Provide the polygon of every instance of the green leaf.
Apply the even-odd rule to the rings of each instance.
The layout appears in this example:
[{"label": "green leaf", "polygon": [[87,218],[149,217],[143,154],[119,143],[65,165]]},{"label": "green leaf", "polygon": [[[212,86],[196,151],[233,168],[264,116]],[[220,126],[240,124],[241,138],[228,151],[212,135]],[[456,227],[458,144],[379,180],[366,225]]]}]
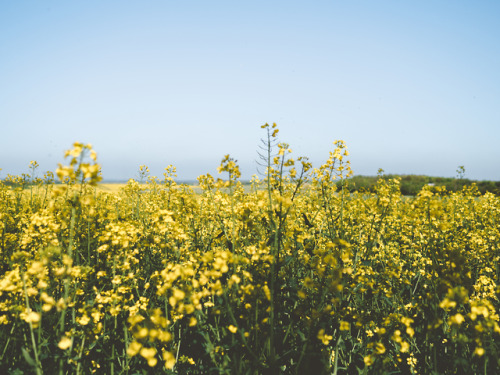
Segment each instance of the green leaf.
[{"label": "green leaf", "polygon": [[22,354],[25,359],[30,366],[37,367],[37,365],[36,363],[25,348],[23,346],[22,350]]}]

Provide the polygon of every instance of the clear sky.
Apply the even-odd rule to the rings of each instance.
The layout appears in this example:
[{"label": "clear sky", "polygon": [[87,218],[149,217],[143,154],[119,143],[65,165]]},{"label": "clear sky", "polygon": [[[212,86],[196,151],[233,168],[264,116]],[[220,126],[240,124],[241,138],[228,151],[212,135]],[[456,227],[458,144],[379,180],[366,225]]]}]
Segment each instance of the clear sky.
[{"label": "clear sky", "polygon": [[214,173],[222,157],[228,153],[238,160],[245,179],[256,173],[258,141],[264,134],[259,125],[276,122],[280,129],[280,140],[289,143],[296,156],[308,156],[316,167],[326,160],[336,138],[346,140],[355,174],[375,175],[380,167],[389,173],[455,176],[457,167],[464,164],[467,178],[500,180],[500,1],[429,0],[425,1],[292,1],[225,1],[111,0],[88,1],[0,0],[0,175],[27,173],[30,160],[38,160],[41,176],[45,170],[54,170],[74,141],[94,144],[105,180],[134,178],[141,163],[149,166],[152,174],[160,177],[168,164],[176,165],[179,179],[195,179],[199,174]]}]

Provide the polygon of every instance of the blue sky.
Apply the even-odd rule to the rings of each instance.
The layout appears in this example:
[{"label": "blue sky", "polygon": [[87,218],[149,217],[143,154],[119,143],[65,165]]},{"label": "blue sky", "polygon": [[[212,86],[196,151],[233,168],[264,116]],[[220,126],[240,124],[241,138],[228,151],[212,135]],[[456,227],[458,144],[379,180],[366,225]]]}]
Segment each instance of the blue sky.
[{"label": "blue sky", "polygon": [[205,172],[215,174],[221,158],[228,153],[239,161],[244,179],[254,175],[262,124],[276,122],[280,129],[280,140],[289,143],[296,156],[306,155],[317,167],[326,160],[336,138],[346,140],[355,174],[375,175],[380,167],[389,173],[455,176],[458,165],[465,165],[467,178],[500,180],[500,1],[259,1],[137,1],[54,1],[0,0],[0,175],[27,173],[30,160],[38,160],[41,172],[55,169],[74,140],[94,144],[105,180],[136,178],[139,165],[146,164],[154,175],[161,176],[166,165],[176,165],[179,179],[194,179]]}]

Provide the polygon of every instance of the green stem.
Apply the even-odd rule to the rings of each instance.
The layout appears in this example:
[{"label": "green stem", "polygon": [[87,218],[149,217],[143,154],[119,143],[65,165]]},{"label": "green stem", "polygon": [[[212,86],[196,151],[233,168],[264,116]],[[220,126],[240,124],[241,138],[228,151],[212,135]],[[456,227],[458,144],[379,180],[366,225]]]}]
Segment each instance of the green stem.
[{"label": "green stem", "polygon": [[[125,349],[126,351],[129,345],[129,341],[128,330],[125,324],[124,323],[124,327],[125,345]],[[128,354],[125,353],[124,358],[125,356],[125,366],[124,370],[125,374],[128,374],[129,372],[129,359]]]},{"label": "green stem", "polygon": [[85,336],[83,336],[83,337],[79,353],[78,359],[78,363],[77,367],[76,374],[79,375],[81,370],[81,361],[84,347],[85,341]]},{"label": "green stem", "polygon": [[[42,373],[42,367],[38,357],[38,352],[35,337],[34,335],[32,322],[30,320],[29,324],[31,340],[33,350],[35,358],[36,366],[36,371],[37,375],[41,375]],[[25,275],[26,274],[22,273],[23,289],[24,291],[26,307],[28,312],[31,312],[31,308],[30,308],[28,295],[25,280]]]},{"label": "green stem", "polygon": [[5,355],[5,353],[10,342],[10,340],[13,335],[13,334],[17,321],[14,321],[14,324],[13,324],[9,335],[7,339],[7,341],[4,348],[2,352],[2,354],[0,358],[0,363],[2,362]]}]

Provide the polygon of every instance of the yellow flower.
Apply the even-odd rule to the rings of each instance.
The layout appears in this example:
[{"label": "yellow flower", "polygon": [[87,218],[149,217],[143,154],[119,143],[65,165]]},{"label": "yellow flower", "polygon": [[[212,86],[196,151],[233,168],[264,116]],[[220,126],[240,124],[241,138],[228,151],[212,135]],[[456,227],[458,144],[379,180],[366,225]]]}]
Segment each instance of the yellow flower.
[{"label": "yellow flower", "polygon": [[415,332],[413,328],[412,327],[408,327],[406,330],[407,334],[411,337],[413,337]]},{"label": "yellow flower", "polygon": [[170,332],[161,330],[158,336],[159,340],[164,342],[169,341],[172,339],[172,336]]},{"label": "yellow flower", "polygon": [[364,362],[366,366],[372,366],[374,361],[374,359],[372,355],[369,355],[364,357]]},{"label": "yellow flower", "polygon": [[87,325],[90,321],[90,317],[85,314],[85,315],[82,316],[76,319],[77,323],[83,326]]},{"label": "yellow flower", "polygon": [[241,280],[241,278],[234,274],[231,277],[231,281],[236,284],[239,284]]},{"label": "yellow flower", "polygon": [[472,320],[478,319],[477,318],[478,315],[482,315],[487,318],[489,316],[489,312],[486,306],[479,306],[475,305],[471,307],[471,311],[470,316]]},{"label": "yellow flower", "polygon": [[137,355],[142,347],[142,346],[143,345],[136,341],[133,341],[129,346],[127,349],[127,354],[131,357]]},{"label": "yellow flower", "polygon": [[340,330],[343,331],[348,331],[350,328],[350,323],[345,321],[341,321],[340,324]]},{"label": "yellow flower", "polygon": [[92,310],[91,315],[94,321],[94,323],[96,323],[100,321],[101,315],[99,311],[93,311]]},{"label": "yellow flower", "polygon": [[384,344],[379,342],[378,344],[377,342],[375,349],[375,353],[381,355],[379,354],[384,354],[386,352],[386,348],[385,348]]},{"label": "yellow flower", "polygon": [[176,362],[175,357],[172,353],[168,351],[164,351],[162,355],[163,359],[165,362],[165,368],[172,370]]},{"label": "yellow flower", "polygon": [[446,310],[456,307],[456,302],[448,299],[449,298],[445,298],[440,304],[439,307]]},{"label": "yellow flower", "polygon": [[269,300],[271,299],[271,295],[270,290],[268,286],[269,285],[264,285],[262,288],[265,294],[267,299]]},{"label": "yellow flower", "polygon": [[462,314],[458,313],[453,316],[449,318],[450,325],[451,324],[459,325],[462,324],[465,320],[465,319]]},{"label": "yellow flower", "polygon": [[61,350],[65,350],[69,348],[71,346],[71,342],[72,340],[67,336],[63,336],[58,344],[58,346]]},{"label": "yellow flower", "polygon": [[46,292],[42,292],[40,296],[41,301],[42,301],[45,303],[42,305],[42,309],[45,313],[46,312],[50,311],[55,304],[55,302],[54,298],[49,296]]},{"label": "yellow flower", "polygon": [[474,350],[474,355],[476,355],[480,357],[484,355],[485,353],[485,349],[481,347],[476,347],[475,352]]},{"label": "yellow flower", "polygon": [[63,298],[61,298],[57,301],[56,306],[58,312],[61,311],[66,308],[66,304]]},{"label": "yellow flower", "polygon": [[149,330],[145,327],[141,327],[137,332],[135,335],[136,338],[141,339],[147,337],[149,334]]},{"label": "yellow flower", "polygon": [[183,300],[185,296],[185,292],[179,289],[175,289],[173,292],[172,296],[169,298],[169,302],[172,307],[175,307],[178,301]]},{"label": "yellow flower", "polygon": [[234,334],[235,333],[237,332],[237,327],[233,326],[234,325],[229,325],[228,328],[229,331]]},{"label": "yellow flower", "polygon": [[409,352],[408,351],[410,347],[409,343],[405,341],[403,341],[402,343],[401,341],[401,346],[400,351],[403,353]]},{"label": "yellow flower", "polygon": [[333,336],[325,334],[325,330],[324,329],[320,329],[318,332],[317,337],[324,345],[328,345],[333,338]]},{"label": "yellow flower", "polygon": [[33,327],[33,328],[37,328],[40,322],[41,318],[41,314],[38,313],[30,310],[31,311],[25,312],[20,314],[22,319],[27,323],[31,323]]},{"label": "yellow flower", "polygon": [[143,347],[140,351],[139,354],[144,358],[147,360],[149,366],[152,367],[156,366],[157,362],[156,354],[157,352],[155,348],[147,348]]}]

